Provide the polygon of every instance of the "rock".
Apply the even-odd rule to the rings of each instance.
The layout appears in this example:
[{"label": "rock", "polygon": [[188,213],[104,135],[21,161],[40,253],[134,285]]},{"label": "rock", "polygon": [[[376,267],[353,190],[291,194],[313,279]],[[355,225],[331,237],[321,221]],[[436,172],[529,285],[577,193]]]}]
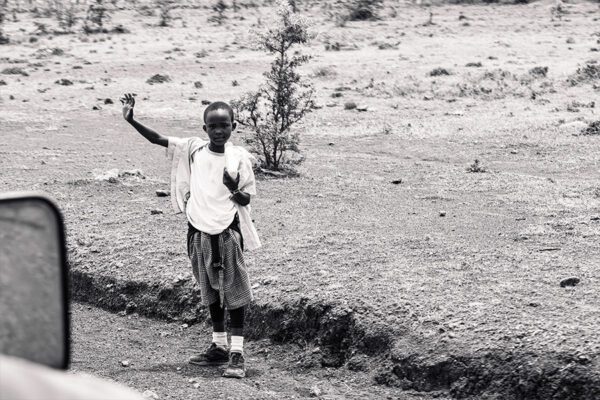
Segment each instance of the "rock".
[{"label": "rock", "polygon": [[366,105],[358,105],[356,108],[357,111],[364,112],[368,111],[368,106]]},{"label": "rock", "polygon": [[203,88],[203,85],[201,81],[197,81],[195,82],[194,83],[194,87],[198,89]]},{"label": "rock", "polygon": [[94,179],[98,181],[107,181],[111,183],[116,183],[118,180],[119,174],[119,170],[117,169],[112,169],[103,173],[97,174]]},{"label": "rock", "polygon": [[73,82],[71,80],[64,78],[62,78],[54,82],[56,83],[56,84],[64,86],[68,86],[73,85]]},{"label": "rock", "polygon": [[122,360],[124,361],[120,361],[121,366],[125,367],[129,367],[131,364],[129,360]]},{"label": "rock", "polygon": [[344,103],[344,108],[345,110],[349,110],[356,109],[357,108],[357,104],[355,102],[351,101]]},{"label": "rock", "polygon": [[201,99],[201,104],[203,105],[207,105],[211,104],[211,101],[209,100],[203,99],[202,101]]},{"label": "rock", "polygon": [[444,211],[440,211],[439,214],[440,217],[444,217],[446,216],[446,212]]},{"label": "rock", "polygon": [[315,385],[310,388],[310,396],[313,397],[317,397],[321,396],[323,392],[322,391],[317,385]]},{"label": "rock", "polygon": [[143,173],[140,169],[135,169],[131,170],[126,170],[119,174],[120,177],[124,177],[131,176],[138,177],[142,179],[145,179],[145,177]]},{"label": "rock", "polygon": [[159,84],[172,81],[171,80],[171,78],[167,75],[156,74],[146,80],[146,83],[151,84],[149,85],[155,84]]},{"label": "rock", "polygon": [[143,392],[142,395],[145,399],[152,400],[158,400],[159,398],[158,394],[153,391],[149,390],[147,390]]},{"label": "rock", "polygon": [[170,191],[166,190],[156,190],[156,193],[157,197],[166,197],[170,196]]},{"label": "rock", "polygon": [[580,283],[580,279],[576,277],[570,277],[565,279],[564,279],[560,282],[560,286],[564,288],[565,287],[569,286],[573,287]]},{"label": "rock", "polygon": [[587,128],[588,125],[585,122],[576,120],[577,121],[566,122],[559,126],[559,130],[560,129],[562,133],[576,135],[580,133],[582,131]]},{"label": "rock", "polygon": [[325,106],[332,108],[330,107],[335,107],[339,104],[335,102],[329,102],[325,104],[327,105]]},{"label": "rock", "polygon": [[163,211],[160,209],[151,209],[150,211],[151,215],[156,215],[163,214]]},{"label": "rock", "polygon": [[395,185],[400,184],[402,183],[402,179],[397,179],[399,180],[394,180],[390,182],[393,184],[397,184]]},{"label": "rock", "polygon": [[574,38],[570,37],[566,39],[566,43],[569,44],[574,44],[575,42]]},{"label": "rock", "polygon": [[113,100],[109,98],[105,98],[107,99],[104,99],[104,104],[114,104]]},{"label": "rock", "polygon": [[101,107],[96,105],[92,107],[92,110],[98,111],[96,110],[101,110]]}]

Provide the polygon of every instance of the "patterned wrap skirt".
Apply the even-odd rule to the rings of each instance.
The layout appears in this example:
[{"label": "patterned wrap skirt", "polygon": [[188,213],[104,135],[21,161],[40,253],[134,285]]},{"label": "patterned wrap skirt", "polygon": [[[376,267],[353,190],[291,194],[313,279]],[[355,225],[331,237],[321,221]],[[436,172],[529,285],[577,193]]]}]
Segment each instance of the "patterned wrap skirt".
[{"label": "patterned wrap skirt", "polygon": [[188,255],[190,259],[194,276],[200,288],[202,301],[205,306],[218,302],[227,309],[236,309],[244,306],[254,300],[244,259],[240,232],[231,226],[218,235],[211,235],[197,230],[190,225],[188,235]]}]

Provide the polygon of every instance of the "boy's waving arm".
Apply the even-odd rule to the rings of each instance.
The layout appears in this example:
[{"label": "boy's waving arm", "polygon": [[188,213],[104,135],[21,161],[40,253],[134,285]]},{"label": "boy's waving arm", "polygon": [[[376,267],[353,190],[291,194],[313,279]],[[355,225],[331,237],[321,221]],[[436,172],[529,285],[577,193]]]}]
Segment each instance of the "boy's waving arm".
[{"label": "boy's waving arm", "polygon": [[133,110],[135,105],[135,100],[134,95],[130,93],[126,93],[120,100],[123,105],[123,116],[125,120],[129,123],[143,136],[150,142],[164,147],[168,147],[168,138],[158,133],[151,129],[146,127],[134,119],[134,114]]}]

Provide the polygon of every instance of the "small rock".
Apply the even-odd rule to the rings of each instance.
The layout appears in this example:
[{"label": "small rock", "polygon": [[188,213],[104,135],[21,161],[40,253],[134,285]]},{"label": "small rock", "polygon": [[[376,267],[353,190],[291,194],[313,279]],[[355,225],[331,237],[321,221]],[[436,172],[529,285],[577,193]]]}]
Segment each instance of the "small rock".
[{"label": "small rock", "polygon": [[254,289],[254,290],[259,288],[260,287],[260,283],[256,283],[252,285],[251,288]]},{"label": "small rock", "polygon": [[560,286],[564,288],[565,287],[569,286],[573,287],[580,283],[580,279],[576,277],[570,277],[565,279],[564,279],[560,282]]},{"label": "small rock", "polygon": [[125,367],[129,367],[131,364],[129,360],[124,360],[120,362],[121,366]]},{"label": "small rock", "polygon": [[211,101],[209,100],[203,99],[202,101],[201,99],[201,104],[203,105],[207,105],[211,104]]},{"label": "small rock", "polygon": [[101,110],[101,107],[96,105],[92,107],[92,110],[98,111],[96,110]]},{"label": "small rock", "polygon": [[119,174],[119,176],[124,177],[129,176],[133,176],[138,177],[142,179],[145,179],[145,177],[143,173],[140,169],[133,169],[131,170],[126,170]]},{"label": "small rock", "polygon": [[151,209],[150,211],[151,215],[154,215],[163,214],[163,211],[160,209]]},{"label": "small rock", "polygon": [[329,102],[325,104],[327,105],[325,106],[332,108],[330,107],[335,107],[339,104],[335,102]]},{"label": "small rock", "polygon": [[315,385],[310,388],[310,396],[313,397],[318,397],[322,395],[322,390],[316,385]]},{"label": "small rock", "polygon": [[200,383],[194,383],[193,386],[194,388],[198,389],[200,387]]},{"label": "small rock", "polygon": [[109,98],[105,98],[107,99],[104,99],[104,104],[114,104],[113,100]]},{"label": "small rock", "polygon": [[440,211],[439,214],[440,217],[444,217],[446,216],[446,212],[444,211]]},{"label": "small rock", "polygon": [[366,105],[358,105],[356,108],[357,111],[364,112],[368,111],[368,106]]},{"label": "small rock", "polygon": [[107,181],[111,183],[116,183],[118,179],[119,175],[119,170],[117,169],[112,169],[103,173],[97,174],[94,179],[98,181]]},{"label": "small rock", "polygon": [[569,44],[574,44],[575,42],[574,38],[570,37],[566,39],[566,43]]},{"label": "small rock", "polygon": [[166,197],[170,196],[170,191],[166,190],[156,190],[156,193],[157,197]]},{"label": "small rock", "polygon": [[399,179],[391,181],[391,183],[397,185],[402,183],[402,179]]},{"label": "small rock", "polygon": [[345,103],[344,104],[344,108],[345,110],[349,110],[356,109],[357,106],[355,102],[350,101]]},{"label": "small rock", "polygon": [[147,390],[143,392],[142,395],[145,399],[152,400],[158,400],[159,398],[158,394],[153,391],[149,390]]},{"label": "small rock", "polygon": [[172,81],[171,80],[171,78],[167,75],[156,74],[146,80],[146,83],[151,84],[149,85],[155,84],[159,84]]},{"label": "small rock", "polygon": [[56,81],[55,82],[56,84],[64,86],[68,86],[73,85],[73,83],[72,81],[68,79],[63,78]]},{"label": "small rock", "polygon": [[203,85],[201,81],[197,81],[195,82],[194,83],[194,87],[198,89],[203,88]]},{"label": "small rock", "polygon": [[184,329],[188,328],[190,326],[186,323],[185,323],[181,325],[181,328]]}]

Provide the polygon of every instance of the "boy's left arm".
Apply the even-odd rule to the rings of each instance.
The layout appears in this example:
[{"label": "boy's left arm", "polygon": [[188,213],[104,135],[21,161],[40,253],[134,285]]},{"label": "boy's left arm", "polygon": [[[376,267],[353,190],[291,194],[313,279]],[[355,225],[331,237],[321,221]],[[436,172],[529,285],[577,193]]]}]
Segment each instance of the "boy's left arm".
[{"label": "boy's left arm", "polygon": [[223,183],[229,190],[232,194],[231,199],[237,203],[243,206],[247,206],[250,202],[251,195],[239,189],[240,175],[239,171],[235,180],[229,175],[229,173],[224,169],[223,176]]}]

